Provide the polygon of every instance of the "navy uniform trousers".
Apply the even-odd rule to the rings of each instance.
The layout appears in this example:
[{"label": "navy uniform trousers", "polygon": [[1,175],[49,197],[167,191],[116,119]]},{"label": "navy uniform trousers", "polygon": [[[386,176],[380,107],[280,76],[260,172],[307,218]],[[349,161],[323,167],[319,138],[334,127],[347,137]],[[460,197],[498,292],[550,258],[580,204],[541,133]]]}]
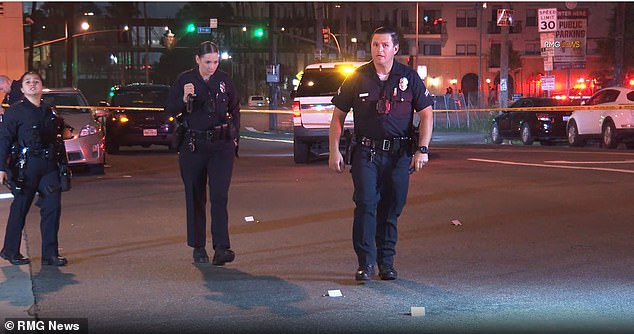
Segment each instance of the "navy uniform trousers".
[{"label": "navy uniform trousers", "polygon": [[196,144],[196,152],[189,151],[186,144],[182,145],[179,156],[181,176],[185,187],[187,220],[187,238],[189,247],[206,247],[206,212],[207,186],[209,186],[209,193],[211,200],[211,226],[212,244],[214,249],[230,249],[230,243],[228,229],[228,213],[227,209],[228,199],[228,193],[232,175],[235,147],[233,141],[220,140],[212,142],[198,140]]},{"label": "navy uniform trousers", "polygon": [[354,187],[353,199],[356,205],[354,212],[353,231],[353,244],[360,266],[373,265],[377,263],[381,265],[393,265],[397,236],[397,220],[405,205],[408,191],[409,179],[409,166],[412,158],[406,154],[392,155],[377,149],[371,162],[369,158],[370,148],[363,146],[357,146],[354,152],[351,171]]},{"label": "navy uniform trousers", "polygon": [[25,183],[21,192],[14,194],[7,225],[3,249],[4,253],[10,256],[17,254],[20,250],[22,231],[24,227],[27,215],[35,196],[36,192],[40,192],[40,198],[36,205],[40,207],[40,213],[41,219],[40,226],[42,242],[42,258],[48,258],[58,256],[58,235],[61,213],[61,197],[59,173],[56,161],[37,157],[29,156],[25,173]]}]

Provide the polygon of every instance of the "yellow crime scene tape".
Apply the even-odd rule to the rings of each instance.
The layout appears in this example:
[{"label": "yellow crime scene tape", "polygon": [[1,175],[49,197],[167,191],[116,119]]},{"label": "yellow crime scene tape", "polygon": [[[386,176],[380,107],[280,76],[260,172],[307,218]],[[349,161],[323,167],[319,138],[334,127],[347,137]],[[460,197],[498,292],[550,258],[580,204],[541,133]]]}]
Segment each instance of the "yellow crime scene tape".
[{"label": "yellow crime scene tape", "polygon": [[[526,111],[541,112],[545,111],[566,112],[577,110],[634,110],[634,104],[630,104],[628,105],[606,105],[584,106],[561,106],[539,107],[509,108],[483,108],[461,109],[456,110],[452,109],[437,109],[432,111],[437,113],[446,112],[458,113],[463,112],[487,112],[510,111]],[[73,106],[57,105],[56,109],[90,109],[113,110],[122,110],[139,111],[143,110],[148,111],[163,111],[165,108],[141,107],[123,107],[101,106]],[[246,113],[277,114],[293,114],[293,110],[280,110],[258,109],[241,109],[241,112]],[[2,108],[9,108],[8,104],[2,104]]]}]

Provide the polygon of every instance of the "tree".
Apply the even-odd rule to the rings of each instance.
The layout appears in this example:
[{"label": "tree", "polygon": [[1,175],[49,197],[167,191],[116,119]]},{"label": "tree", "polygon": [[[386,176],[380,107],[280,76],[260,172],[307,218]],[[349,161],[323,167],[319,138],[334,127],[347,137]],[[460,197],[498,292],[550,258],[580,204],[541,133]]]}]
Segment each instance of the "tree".
[{"label": "tree", "polygon": [[[608,20],[609,26],[609,37],[597,41],[597,48],[598,52],[601,56],[603,63],[611,65],[602,70],[595,73],[598,81],[604,85],[611,81],[614,75],[615,53],[616,21],[616,13],[618,6],[613,9],[612,18]],[[625,19],[624,35],[623,62],[623,71],[625,74],[634,72],[634,24],[631,20]],[[625,12],[625,18],[631,18],[634,14],[634,3],[624,2]]]}]

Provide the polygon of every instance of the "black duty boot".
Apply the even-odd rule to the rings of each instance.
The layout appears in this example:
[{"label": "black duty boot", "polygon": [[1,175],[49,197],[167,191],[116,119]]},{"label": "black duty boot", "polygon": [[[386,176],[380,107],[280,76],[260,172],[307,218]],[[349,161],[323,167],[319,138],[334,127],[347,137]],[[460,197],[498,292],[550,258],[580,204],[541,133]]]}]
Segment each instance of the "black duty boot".
[{"label": "black duty boot", "polygon": [[362,281],[371,280],[374,275],[374,266],[372,265],[368,265],[366,266],[360,266],[357,270],[355,274],[355,280],[360,281]]},{"label": "black duty boot", "polygon": [[12,256],[7,255],[4,251],[0,253],[0,257],[8,261],[13,265],[23,265],[28,264],[31,262],[29,258],[24,257],[21,253],[18,252],[18,253]]},{"label": "black duty boot", "polygon": [[232,250],[228,249],[217,249],[214,254],[212,262],[213,265],[223,266],[226,263],[232,262],[235,258],[235,254]]},{"label": "black duty boot", "polygon": [[209,263],[209,258],[207,253],[205,247],[195,247],[193,251],[193,255],[194,263]]}]

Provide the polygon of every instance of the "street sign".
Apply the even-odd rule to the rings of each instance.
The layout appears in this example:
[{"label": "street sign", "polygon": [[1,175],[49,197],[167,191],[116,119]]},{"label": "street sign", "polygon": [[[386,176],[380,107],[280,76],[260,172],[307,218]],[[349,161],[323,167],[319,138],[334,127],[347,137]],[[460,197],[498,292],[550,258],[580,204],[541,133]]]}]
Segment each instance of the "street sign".
[{"label": "street sign", "polygon": [[553,76],[542,76],[541,79],[541,86],[542,90],[555,90],[555,77]]},{"label": "street sign", "polygon": [[207,34],[211,33],[211,28],[209,27],[197,27],[197,33],[200,34]]},{"label": "street sign", "polygon": [[278,64],[269,64],[271,65],[266,65],[266,82],[271,83],[276,83],[280,81],[280,72],[279,74],[280,65]]},{"label": "street sign", "polygon": [[555,32],[544,32],[546,33],[541,33],[539,34],[540,38],[540,44],[541,56],[544,57],[554,57],[555,53]]},{"label": "street sign", "polygon": [[500,81],[500,91],[502,92],[506,92],[508,90],[507,79],[503,78],[501,78]]},{"label": "street sign", "polygon": [[497,26],[512,26],[513,24],[513,17],[514,11],[509,9],[498,9],[497,12]]},{"label": "street sign", "polygon": [[589,30],[588,23],[588,9],[577,9],[573,10],[559,10],[557,13],[557,29],[555,32],[555,46],[554,69],[565,69],[570,68],[581,69],[585,68],[586,62],[586,49],[587,35]]},{"label": "street sign", "polygon": [[557,30],[557,8],[548,8],[544,9],[538,9],[538,30],[540,33],[545,32],[553,32]]},{"label": "street sign", "polygon": [[544,57],[544,71],[552,71],[553,69],[553,58],[555,57],[549,56],[548,57]]},{"label": "street sign", "polygon": [[218,19],[216,18],[210,18],[210,28],[213,29],[217,29],[218,25]]}]

